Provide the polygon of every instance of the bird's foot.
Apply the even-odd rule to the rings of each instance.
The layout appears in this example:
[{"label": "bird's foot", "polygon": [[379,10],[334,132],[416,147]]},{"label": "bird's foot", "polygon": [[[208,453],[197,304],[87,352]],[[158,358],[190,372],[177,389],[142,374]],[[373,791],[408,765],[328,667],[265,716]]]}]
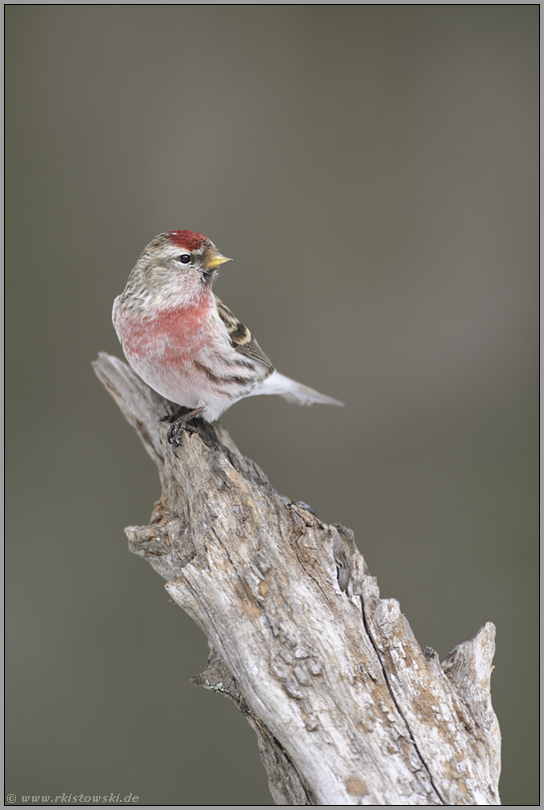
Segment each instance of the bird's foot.
[{"label": "bird's foot", "polygon": [[175,419],[168,430],[167,435],[167,441],[171,444],[175,456],[177,457],[177,449],[181,444],[181,438],[184,431],[187,431],[192,433],[197,432],[196,427],[186,424],[191,420],[198,415],[204,410],[203,406],[178,416],[180,408],[174,413],[173,417]]}]

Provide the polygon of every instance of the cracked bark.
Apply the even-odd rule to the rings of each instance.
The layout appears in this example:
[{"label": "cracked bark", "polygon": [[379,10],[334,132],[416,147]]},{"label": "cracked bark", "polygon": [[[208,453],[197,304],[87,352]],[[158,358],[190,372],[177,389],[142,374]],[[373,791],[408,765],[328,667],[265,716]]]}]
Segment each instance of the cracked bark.
[{"label": "cracked bark", "polygon": [[434,650],[420,648],[396,599],[381,599],[377,585],[355,545],[352,532],[339,524],[323,524],[308,506],[278,494],[255,463],[243,457],[221,425],[198,424],[198,433],[184,434],[177,460],[166,441],[167,423],[161,421],[174,407],[155,393],[118,359],[102,353],[93,365],[98,376],[135,429],[158,468],[163,491],[147,527],[127,527],[130,551],[146,559],[167,582],[166,591],[205,631],[211,648],[207,668],[191,682],[229,696],[256,732],[273,799],[277,805],[499,805],[500,731],[491,703],[490,688],[495,628],[488,622],[472,640],[459,645],[441,665]]}]

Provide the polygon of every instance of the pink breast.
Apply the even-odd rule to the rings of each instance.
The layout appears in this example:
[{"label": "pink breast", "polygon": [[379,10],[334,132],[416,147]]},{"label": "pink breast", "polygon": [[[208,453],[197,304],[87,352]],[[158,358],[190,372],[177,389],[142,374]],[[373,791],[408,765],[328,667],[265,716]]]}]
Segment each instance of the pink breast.
[{"label": "pink breast", "polygon": [[176,310],[165,311],[151,320],[122,316],[118,329],[124,351],[130,361],[134,360],[136,365],[142,362],[173,363],[180,369],[185,365],[191,363],[194,357],[205,344],[205,337],[211,313],[210,307],[200,305]]}]

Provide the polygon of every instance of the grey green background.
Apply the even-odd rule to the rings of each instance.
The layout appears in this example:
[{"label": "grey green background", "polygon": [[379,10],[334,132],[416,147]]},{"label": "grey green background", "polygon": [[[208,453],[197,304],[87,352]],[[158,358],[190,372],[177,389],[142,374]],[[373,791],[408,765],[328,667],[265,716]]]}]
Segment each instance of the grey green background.
[{"label": "grey green background", "polygon": [[281,371],[346,402],[346,408],[297,409],[276,398],[253,398],[235,405],[222,419],[243,452],[263,467],[278,491],[311,504],[322,519],[350,526],[384,597],[397,597],[419,641],[445,655],[491,619],[498,628],[492,695],[503,733],[503,804],[537,804],[537,311],[538,6],[190,5],[7,5],[6,12],[7,187],[6,206],[7,328],[7,791],[17,794],[137,794],[143,804],[272,804],[252,731],[227,700],[189,685],[188,678],[204,668],[208,646],[197,627],[167,599],[162,582],[147,564],[128,553],[123,526],[148,522],[159,488],[154,466],[90,368],[99,350],[121,354],[110,320],[111,305],[144,245],[163,229],[184,228],[204,232],[234,261],[224,268],[214,289],[250,328]]}]

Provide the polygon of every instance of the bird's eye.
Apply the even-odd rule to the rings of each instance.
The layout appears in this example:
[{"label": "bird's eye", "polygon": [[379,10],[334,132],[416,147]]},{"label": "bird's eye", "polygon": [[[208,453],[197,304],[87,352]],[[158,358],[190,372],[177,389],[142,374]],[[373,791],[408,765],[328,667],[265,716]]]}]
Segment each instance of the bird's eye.
[{"label": "bird's eye", "polygon": [[184,264],[190,263],[192,259],[191,255],[186,253],[185,253],[183,254],[182,254],[178,257],[180,262]]}]

